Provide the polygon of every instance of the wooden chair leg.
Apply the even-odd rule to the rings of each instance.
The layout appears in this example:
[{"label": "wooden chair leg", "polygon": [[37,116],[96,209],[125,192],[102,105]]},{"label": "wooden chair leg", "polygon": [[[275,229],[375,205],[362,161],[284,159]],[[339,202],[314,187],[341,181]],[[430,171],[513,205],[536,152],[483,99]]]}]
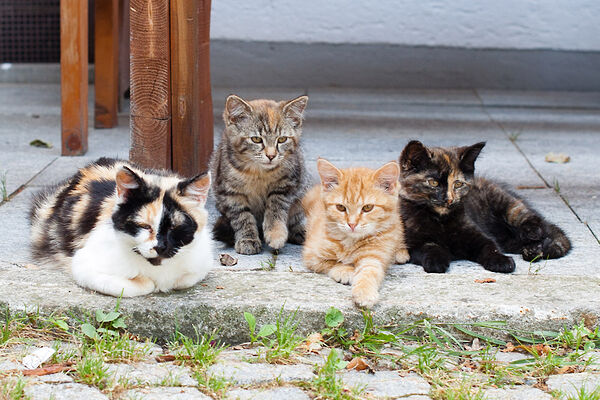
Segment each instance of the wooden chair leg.
[{"label": "wooden chair leg", "polygon": [[118,30],[119,22],[119,7],[118,0],[95,0],[95,34],[94,38],[95,54],[95,105],[94,124],[95,128],[112,128],[118,124],[117,114],[118,108],[118,89],[119,85],[118,74],[119,34]]},{"label": "wooden chair leg", "polygon": [[207,171],[209,158],[213,148],[213,116],[211,91],[209,41],[211,0],[170,0],[171,60],[171,78],[172,124],[171,128],[172,142],[172,168],[186,177]]},{"label": "wooden chair leg", "polygon": [[131,139],[130,159],[144,167],[171,168],[171,107],[170,77],[169,16],[169,0],[130,0],[130,72],[131,94]]},{"label": "wooden chair leg", "polygon": [[88,2],[77,0],[60,0],[61,53],[61,139],[62,155],[72,156],[85,154],[87,150],[88,126],[87,98],[88,94]]}]

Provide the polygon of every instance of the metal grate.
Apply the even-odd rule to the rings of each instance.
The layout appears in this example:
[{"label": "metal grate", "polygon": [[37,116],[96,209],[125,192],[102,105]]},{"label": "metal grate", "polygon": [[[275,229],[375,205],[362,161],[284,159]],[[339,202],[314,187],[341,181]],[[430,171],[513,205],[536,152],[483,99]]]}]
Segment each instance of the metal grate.
[{"label": "metal grate", "polygon": [[[0,62],[27,63],[33,63],[37,62],[52,63],[60,62],[60,0],[0,0]],[[89,61],[93,63],[94,1],[89,0],[89,18],[88,22],[89,30],[88,39]]]},{"label": "metal grate", "polygon": [[0,62],[60,62],[60,0],[0,0]]}]

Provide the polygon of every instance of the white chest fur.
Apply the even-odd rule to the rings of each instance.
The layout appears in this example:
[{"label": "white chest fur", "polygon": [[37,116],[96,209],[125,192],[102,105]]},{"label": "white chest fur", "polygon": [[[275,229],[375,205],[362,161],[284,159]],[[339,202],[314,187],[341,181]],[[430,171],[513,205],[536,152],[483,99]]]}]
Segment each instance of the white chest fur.
[{"label": "white chest fur", "polygon": [[182,247],[174,257],[168,259],[164,259],[161,265],[155,266],[151,264],[143,257],[132,250],[133,246],[128,240],[126,236],[115,231],[110,220],[99,225],[92,231],[83,247],[74,254],[72,261],[71,268],[74,279],[80,285],[96,291],[115,296],[133,297],[159,291],[165,292],[175,289],[184,289],[192,286],[204,278],[212,267],[213,261],[212,241],[206,227],[196,233],[192,242],[186,246]]}]

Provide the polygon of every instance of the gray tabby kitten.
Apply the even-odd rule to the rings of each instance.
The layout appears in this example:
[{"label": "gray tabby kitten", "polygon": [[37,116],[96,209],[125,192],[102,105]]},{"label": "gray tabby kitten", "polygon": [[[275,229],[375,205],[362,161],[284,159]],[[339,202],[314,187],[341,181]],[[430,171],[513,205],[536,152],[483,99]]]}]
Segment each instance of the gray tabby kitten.
[{"label": "gray tabby kitten", "polygon": [[213,154],[210,168],[214,181],[214,193],[217,208],[221,214],[213,229],[214,238],[233,246],[239,254],[258,254],[262,247],[261,236],[272,249],[281,249],[287,241],[298,244],[304,243],[305,227],[304,213],[300,203],[307,186],[307,176],[299,143],[304,110],[308,100],[308,96],[301,96],[290,101],[277,102],[263,99],[248,101],[232,94],[227,98],[224,114],[225,129],[220,144]]}]

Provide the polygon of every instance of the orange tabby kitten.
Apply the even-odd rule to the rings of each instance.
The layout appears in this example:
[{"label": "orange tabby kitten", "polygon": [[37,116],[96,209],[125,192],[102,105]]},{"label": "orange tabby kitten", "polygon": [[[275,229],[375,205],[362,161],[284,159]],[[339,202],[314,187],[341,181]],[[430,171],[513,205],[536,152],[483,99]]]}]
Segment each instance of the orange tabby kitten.
[{"label": "orange tabby kitten", "polygon": [[352,298],[358,306],[371,307],[378,301],[379,289],[387,269],[394,260],[398,263],[408,262],[409,255],[404,243],[403,228],[399,213],[398,184],[400,170],[397,162],[390,162],[375,171],[367,168],[352,168],[340,170],[324,159],[318,159],[317,166],[322,183],[312,188],[305,196],[302,203],[307,215],[307,232],[303,255],[305,265],[313,271],[327,274],[337,282],[352,285]]}]

